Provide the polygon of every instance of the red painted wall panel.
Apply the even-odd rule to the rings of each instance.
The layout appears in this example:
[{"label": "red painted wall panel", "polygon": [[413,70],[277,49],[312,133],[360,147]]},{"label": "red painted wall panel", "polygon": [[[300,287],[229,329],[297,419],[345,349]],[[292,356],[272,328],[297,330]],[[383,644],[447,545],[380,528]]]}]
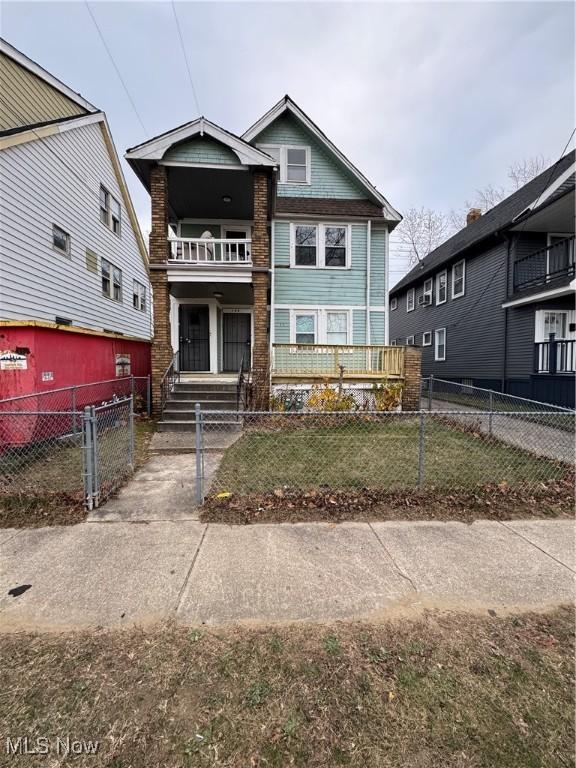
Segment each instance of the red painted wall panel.
[{"label": "red painted wall panel", "polygon": [[150,343],[92,335],[47,328],[29,327],[0,327],[0,352],[17,350],[27,355],[27,370],[0,370],[0,399],[70,386],[116,378],[116,354],[130,355],[131,368],[130,373],[135,376],[147,376],[150,372]]}]

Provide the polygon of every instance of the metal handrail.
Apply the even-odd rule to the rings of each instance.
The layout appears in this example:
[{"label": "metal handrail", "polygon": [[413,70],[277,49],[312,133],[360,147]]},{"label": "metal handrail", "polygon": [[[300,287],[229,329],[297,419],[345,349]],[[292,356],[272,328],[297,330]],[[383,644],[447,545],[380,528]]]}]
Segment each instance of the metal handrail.
[{"label": "metal handrail", "polygon": [[160,384],[160,391],[161,395],[160,399],[161,403],[161,410],[163,410],[169,395],[172,391],[175,383],[180,380],[180,373],[177,364],[177,360],[178,352],[173,354],[171,362],[162,377]]},{"label": "metal handrail", "polygon": [[[513,265],[513,291],[523,290],[564,278],[573,276],[575,272],[574,253],[574,235],[548,246],[537,250],[515,261]],[[566,264],[559,269],[549,270],[549,254],[566,254]]]}]

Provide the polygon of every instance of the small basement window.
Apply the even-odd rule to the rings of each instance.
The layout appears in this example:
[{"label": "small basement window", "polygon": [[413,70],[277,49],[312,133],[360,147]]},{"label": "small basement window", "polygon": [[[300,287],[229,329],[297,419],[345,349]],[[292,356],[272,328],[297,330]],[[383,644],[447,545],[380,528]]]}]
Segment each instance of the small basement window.
[{"label": "small basement window", "polygon": [[429,331],[427,332],[423,332],[422,341],[422,345],[425,346],[431,346],[432,342],[432,333],[433,332]]},{"label": "small basement window", "polygon": [[52,236],[53,240],[53,248],[58,251],[68,256],[70,255],[70,235],[60,227],[57,225],[53,224],[53,232]]},{"label": "small basement window", "polygon": [[414,335],[413,335],[406,337],[406,345],[410,346],[414,346],[415,342],[415,338]]}]

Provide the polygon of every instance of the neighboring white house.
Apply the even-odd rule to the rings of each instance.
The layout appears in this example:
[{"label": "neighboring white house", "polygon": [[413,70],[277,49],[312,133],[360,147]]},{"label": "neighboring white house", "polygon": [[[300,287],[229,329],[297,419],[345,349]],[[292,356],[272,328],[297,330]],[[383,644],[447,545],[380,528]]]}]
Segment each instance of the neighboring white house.
[{"label": "neighboring white house", "polygon": [[27,357],[26,372],[0,371],[0,397],[42,388],[42,383],[55,387],[115,376],[118,355],[129,356],[132,372],[144,375],[149,372],[149,343],[151,336],[150,288],[146,250],[104,114],[6,42],[0,40],[0,181],[2,185],[0,244],[0,352],[25,348]]}]

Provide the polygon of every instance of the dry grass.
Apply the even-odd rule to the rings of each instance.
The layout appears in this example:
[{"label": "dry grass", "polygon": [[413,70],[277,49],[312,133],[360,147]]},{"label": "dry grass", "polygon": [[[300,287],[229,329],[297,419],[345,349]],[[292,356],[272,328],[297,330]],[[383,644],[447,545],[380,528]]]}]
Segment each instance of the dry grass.
[{"label": "dry grass", "polygon": [[[11,484],[8,479],[4,484],[5,490],[0,491],[0,528],[14,527],[18,528],[76,524],[87,517],[83,502],[83,473],[81,439],[75,439],[57,446],[53,445],[46,449],[38,448],[10,462],[9,469],[5,471],[5,477],[10,473],[14,476]],[[102,471],[107,471],[111,477],[122,474],[127,454],[126,446],[119,446],[111,439],[108,446],[104,436],[101,449]],[[155,427],[154,422],[143,419],[136,422],[135,435],[135,458],[137,467],[145,463],[149,455],[149,446]]]},{"label": "dry grass", "polygon": [[172,768],[188,766],[225,766],[232,768],[344,766],[358,767],[447,768],[563,768],[573,765],[573,611],[563,608],[551,614],[508,617],[427,614],[420,620],[381,624],[302,625],[272,629],[192,630],[170,627],[146,631],[102,632],[57,636],[11,635],[0,637],[1,656],[11,661],[0,668],[0,730],[3,735],[70,736],[100,741],[98,756],[76,758],[73,765],[115,768]]}]

